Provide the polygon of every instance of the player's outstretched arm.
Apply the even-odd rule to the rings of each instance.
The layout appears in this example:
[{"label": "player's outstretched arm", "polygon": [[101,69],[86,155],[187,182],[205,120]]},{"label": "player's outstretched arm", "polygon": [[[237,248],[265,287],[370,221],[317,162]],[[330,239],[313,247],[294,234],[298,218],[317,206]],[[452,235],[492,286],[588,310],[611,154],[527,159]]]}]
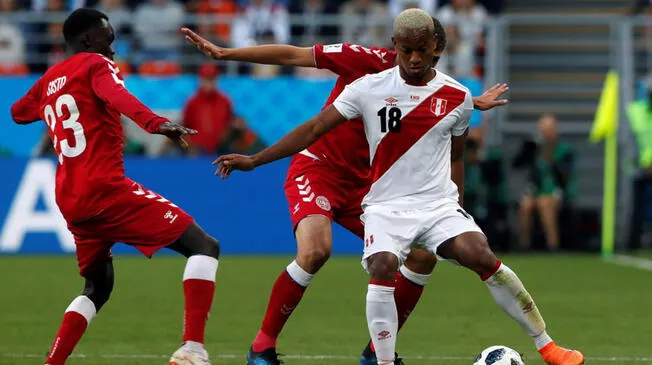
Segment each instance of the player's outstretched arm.
[{"label": "player's outstretched arm", "polygon": [[346,119],[334,106],[330,105],[316,116],[295,128],[276,143],[260,152],[251,156],[232,154],[221,156],[214,161],[212,165],[219,165],[215,174],[224,178],[228,177],[233,170],[248,171],[252,170],[258,166],[291,156],[303,150],[311,145],[320,137],[346,120]]},{"label": "player's outstretched arm", "polygon": [[505,99],[498,100],[498,98],[502,96],[509,91],[509,86],[504,83],[499,83],[487,90],[480,96],[473,98],[474,109],[485,111],[493,108],[497,106],[502,106],[507,104],[509,100]]},{"label": "player's outstretched arm", "polygon": [[205,55],[216,60],[222,60],[239,61],[253,63],[279,65],[290,66],[315,67],[315,64],[312,47],[299,47],[288,45],[275,44],[241,48],[226,48],[218,46],[214,44],[187,28],[183,27],[181,31],[184,35],[186,40],[193,45]]},{"label": "player's outstretched arm", "polygon": [[39,79],[28,92],[28,93],[11,106],[11,118],[18,124],[29,124],[41,120],[39,113],[40,107],[39,94],[40,96],[41,79]]}]

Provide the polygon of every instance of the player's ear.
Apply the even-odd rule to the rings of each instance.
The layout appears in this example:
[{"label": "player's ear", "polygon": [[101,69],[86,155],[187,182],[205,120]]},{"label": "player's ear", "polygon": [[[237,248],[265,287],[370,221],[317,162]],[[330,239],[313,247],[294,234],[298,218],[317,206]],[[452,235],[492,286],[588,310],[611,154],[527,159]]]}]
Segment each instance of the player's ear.
[{"label": "player's ear", "polygon": [[88,49],[92,48],[93,44],[91,40],[91,35],[88,33],[90,32],[85,32],[80,36],[79,41],[80,45],[84,48],[82,49]]},{"label": "player's ear", "polygon": [[395,37],[392,37],[391,40],[394,47],[398,46],[397,45],[397,42]]}]

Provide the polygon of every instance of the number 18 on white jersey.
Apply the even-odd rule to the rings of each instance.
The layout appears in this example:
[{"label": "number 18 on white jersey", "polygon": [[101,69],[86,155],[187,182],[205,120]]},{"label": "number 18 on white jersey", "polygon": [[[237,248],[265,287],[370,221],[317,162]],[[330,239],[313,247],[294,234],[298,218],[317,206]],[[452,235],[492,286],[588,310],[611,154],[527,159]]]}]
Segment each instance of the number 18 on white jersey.
[{"label": "number 18 on white jersey", "polygon": [[404,209],[421,208],[426,204],[444,200],[458,201],[457,187],[451,179],[451,137],[462,135],[468,127],[470,115],[474,107],[470,91],[449,76],[437,71],[435,78],[425,85],[417,86],[405,83],[397,66],[381,73],[364,76],[348,86],[332,105],[348,120],[362,116],[370,151],[372,186],[363,202],[363,206],[380,205]]}]

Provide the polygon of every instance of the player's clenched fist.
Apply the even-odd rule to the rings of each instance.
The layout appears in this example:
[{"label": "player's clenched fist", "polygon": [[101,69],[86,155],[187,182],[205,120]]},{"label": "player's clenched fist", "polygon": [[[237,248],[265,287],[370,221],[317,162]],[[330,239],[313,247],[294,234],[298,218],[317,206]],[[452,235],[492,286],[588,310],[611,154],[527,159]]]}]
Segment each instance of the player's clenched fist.
[{"label": "player's clenched fist", "polygon": [[213,165],[218,165],[215,175],[223,178],[227,178],[233,170],[250,171],[254,169],[256,165],[252,157],[250,156],[235,154],[229,154],[218,157],[214,162],[213,160]]}]

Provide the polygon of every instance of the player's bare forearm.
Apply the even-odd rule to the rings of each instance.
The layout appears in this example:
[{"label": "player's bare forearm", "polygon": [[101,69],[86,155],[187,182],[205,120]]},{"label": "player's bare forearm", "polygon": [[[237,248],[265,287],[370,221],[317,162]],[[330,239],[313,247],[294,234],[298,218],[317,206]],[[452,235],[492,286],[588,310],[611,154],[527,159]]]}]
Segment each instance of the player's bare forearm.
[{"label": "player's bare forearm", "polygon": [[310,67],[315,67],[312,47],[299,47],[288,45],[273,44],[271,45],[265,45],[241,48],[223,49],[223,60],[239,61],[253,63],[293,66]]},{"label": "player's bare forearm", "polygon": [[239,48],[224,48],[214,44],[186,27],[182,27],[181,31],[184,35],[186,40],[207,56],[217,60],[227,60],[266,64],[311,67],[315,67],[313,52],[311,47],[297,47],[289,45],[278,44]]},{"label": "player's bare forearm", "polygon": [[311,145],[320,137],[346,120],[339,112],[336,108],[331,105],[309,121],[302,124],[293,130],[276,143],[257,154],[252,156],[254,165],[258,166],[291,156],[303,150]]},{"label": "player's bare forearm", "polygon": [[452,136],[451,153],[451,178],[458,188],[459,198],[459,203],[463,208],[464,200],[464,182],[465,178],[464,169],[464,153],[466,141],[466,137],[468,133],[468,129],[462,136]]}]

